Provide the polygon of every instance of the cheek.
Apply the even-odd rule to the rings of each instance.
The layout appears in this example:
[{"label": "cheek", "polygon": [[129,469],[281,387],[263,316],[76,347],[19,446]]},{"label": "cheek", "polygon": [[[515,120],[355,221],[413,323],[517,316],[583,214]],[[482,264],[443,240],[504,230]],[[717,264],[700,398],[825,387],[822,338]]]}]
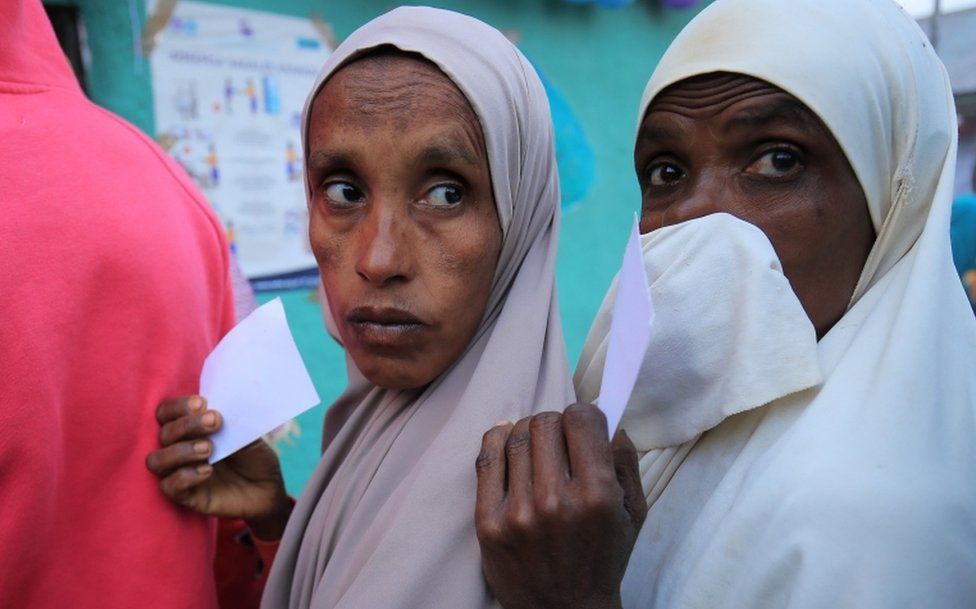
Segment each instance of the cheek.
[{"label": "cheek", "polygon": [[472,304],[476,302],[486,301],[494,271],[496,254],[494,258],[490,253],[490,249],[482,240],[482,244],[475,241],[465,243],[460,247],[447,246],[440,249],[433,261],[437,268],[437,276],[452,296],[451,300]]},{"label": "cheek", "polygon": [[449,241],[443,242],[432,262],[436,267],[436,274],[441,289],[447,293],[449,301],[444,303],[448,318],[457,331],[464,332],[466,327],[472,333],[483,316],[495,271],[501,242],[500,229],[480,222],[452,233]]},{"label": "cheek", "polygon": [[347,264],[348,250],[347,239],[342,235],[329,230],[324,227],[324,222],[313,217],[309,226],[309,235],[310,245],[318,267],[323,285],[329,295],[330,306],[334,309],[342,302],[343,291],[341,287],[342,277],[341,269]]},{"label": "cheek", "polygon": [[321,271],[337,267],[342,261],[345,249],[344,237],[336,231],[330,229],[327,222],[320,215],[314,211],[310,214],[309,225],[309,240],[311,249]]},{"label": "cheek", "polygon": [[830,203],[819,181],[811,177],[777,187],[745,189],[736,215],[760,228],[771,242],[785,269],[805,266],[805,259],[818,255],[823,245],[823,237],[829,229],[825,221]]}]

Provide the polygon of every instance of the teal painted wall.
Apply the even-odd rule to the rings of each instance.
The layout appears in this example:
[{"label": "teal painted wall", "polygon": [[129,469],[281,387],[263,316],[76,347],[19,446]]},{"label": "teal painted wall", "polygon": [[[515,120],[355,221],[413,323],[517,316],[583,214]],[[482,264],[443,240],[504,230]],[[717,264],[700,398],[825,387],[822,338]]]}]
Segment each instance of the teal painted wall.
[{"label": "teal painted wall", "polygon": [[[568,5],[560,0],[447,0],[428,3],[469,13],[499,28],[517,32],[519,46],[568,100],[590,141],[596,160],[596,181],[587,198],[568,209],[563,218],[557,276],[566,339],[571,363],[575,363],[589,326],[617,266],[633,214],[639,209],[639,193],[632,171],[632,141],[637,105],[645,82],[671,39],[696,12],[659,10],[646,0],[618,9]],[[122,0],[50,0],[56,4],[76,4],[87,31],[91,58],[88,75],[90,94],[95,101],[126,118],[148,133],[154,133],[149,63],[134,55],[129,3]],[[338,395],[345,383],[344,355],[325,333],[317,300],[308,292],[281,293],[296,340],[325,404]],[[306,17],[314,8],[331,24],[340,40],[367,21],[398,4],[384,0],[360,0],[328,3],[309,0],[220,0],[216,3]],[[283,448],[282,459],[290,492],[298,493],[318,459],[323,406],[299,418],[302,435],[295,445]],[[140,23],[146,19],[142,0],[135,2]]]}]

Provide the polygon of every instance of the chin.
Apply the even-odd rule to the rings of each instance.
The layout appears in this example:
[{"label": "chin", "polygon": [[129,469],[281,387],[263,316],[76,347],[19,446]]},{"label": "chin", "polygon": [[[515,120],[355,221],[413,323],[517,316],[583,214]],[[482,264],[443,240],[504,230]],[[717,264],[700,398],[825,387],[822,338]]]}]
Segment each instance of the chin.
[{"label": "chin", "polygon": [[382,388],[392,390],[409,390],[421,388],[431,381],[418,381],[414,379],[407,378],[397,375],[364,375],[369,381],[375,385]]},{"label": "chin", "polygon": [[399,362],[370,363],[363,365],[356,363],[364,377],[371,383],[381,388],[393,390],[409,390],[421,388],[430,383],[437,375],[430,376],[417,371],[411,370],[409,365]]}]

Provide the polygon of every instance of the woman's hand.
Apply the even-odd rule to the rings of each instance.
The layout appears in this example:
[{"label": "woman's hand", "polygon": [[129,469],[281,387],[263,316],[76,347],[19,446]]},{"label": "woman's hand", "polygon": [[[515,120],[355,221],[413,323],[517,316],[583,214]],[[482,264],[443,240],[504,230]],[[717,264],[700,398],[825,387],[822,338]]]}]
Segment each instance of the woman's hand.
[{"label": "woman's hand", "polygon": [[206,400],[200,396],[184,396],[165,401],[158,406],[156,416],[161,427],[159,435],[161,448],[150,453],[145,461],[148,469],[160,478],[160,486],[164,494],[178,504],[205,514],[222,517],[244,519],[256,537],[267,540],[280,539],[291,510],[291,502],[286,493],[277,456],[269,446],[260,439],[213,465],[206,463],[214,447],[209,438],[222,424],[220,413],[206,409]]},{"label": "woman's hand", "polygon": [[604,609],[620,607],[620,586],[629,557],[646,512],[635,448],[623,432],[618,433],[610,444],[604,414],[591,404],[574,404],[562,414],[547,411],[514,424],[497,425],[485,434],[477,464],[478,483],[476,525],[486,580],[505,609]]}]

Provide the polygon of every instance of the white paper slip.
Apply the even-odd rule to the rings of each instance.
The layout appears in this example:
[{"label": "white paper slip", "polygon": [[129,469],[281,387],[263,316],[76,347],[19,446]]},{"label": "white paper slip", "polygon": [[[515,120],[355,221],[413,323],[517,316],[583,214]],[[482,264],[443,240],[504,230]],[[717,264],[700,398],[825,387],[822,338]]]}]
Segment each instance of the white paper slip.
[{"label": "white paper slip", "polygon": [[615,432],[632,392],[648,346],[654,316],[648,284],[644,268],[640,242],[636,216],[624,255],[617,282],[617,289],[598,404],[606,417],[611,440]]},{"label": "white paper slip", "polygon": [[277,298],[255,310],[226,335],[204,362],[200,380],[200,395],[207,399],[208,408],[219,411],[224,421],[221,429],[211,437],[214,447],[210,462],[214,463],[252,442],[262,435],[321,402],[288,327],[282,302]]}]

